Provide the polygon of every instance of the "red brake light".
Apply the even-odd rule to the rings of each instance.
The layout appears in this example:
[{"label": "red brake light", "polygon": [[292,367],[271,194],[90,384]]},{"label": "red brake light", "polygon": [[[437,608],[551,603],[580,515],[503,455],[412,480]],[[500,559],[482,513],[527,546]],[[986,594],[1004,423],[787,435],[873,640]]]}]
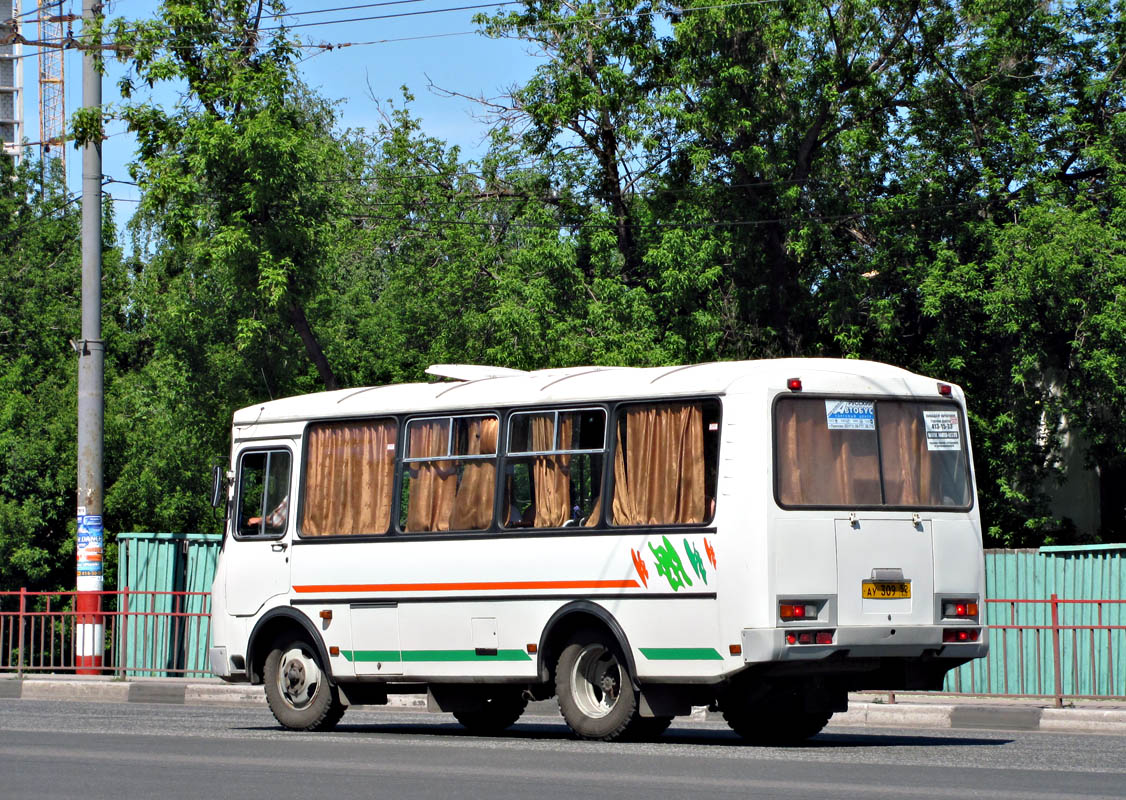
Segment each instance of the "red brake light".
[{"label": "red brake light", "polygon": [[800,378],[789,378],[787,381],[787,388],[792,391],[802,391],[802,382]]},{"label": "red brake light", "polygon": [[977,642],[980,635],[980,629],[955,629],[949,628],[943,630],[943,643],[956,643]]},{"label": "red brake light", "polygon": [[779,613],[782,619],[805,619],[805,605],[781,604]]},{"label": "red brake light", "polygon": [[938,383],[938,393],[942,396],[946,396],[948,397],[952,395],[952,389],[951,385],[943,383]]},{"label": "red brake light", "polygon": [[834,634],[834,630],[800,630],[787,632],[785,639],[787,645],[833,645]]},{"label": "red brake light", "polygon": [[977,620],[979,608],[978,603],[967,599],[968,600],[953,600],[945,601],[942,608],[943,616],[949,618],[961,618]]}]

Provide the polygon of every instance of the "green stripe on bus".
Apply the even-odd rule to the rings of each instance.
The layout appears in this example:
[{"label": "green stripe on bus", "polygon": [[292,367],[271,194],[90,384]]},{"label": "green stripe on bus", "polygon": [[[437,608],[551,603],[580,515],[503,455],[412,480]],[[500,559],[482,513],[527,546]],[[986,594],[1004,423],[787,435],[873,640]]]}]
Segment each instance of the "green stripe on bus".
[{"label": "green stripe on bus", "polygon": [[400,651],[394,650],[381,650],[363,651],[341,650],[341,654],[350,662],[399,662],[402,660]]},{"label": "green stripe on bus", "polygon": [[403,660],[409,662],[427,662],[440,661],[449,662],[472,661],[526,661],[531,660],[529,655],[525,651],[518,649],[498,650],[496,654],[484,655],[472,650],[427,650],[403,651]]},{"label": "green stripe on bus", "polygon": [[644,648],[639,648],[641,653],[649,660],[723,660],[722,655],[713,648]]},{"label": "green stripe on bus", "polygon": [[405,651],[362,650],[358,651],[340,650],[341,654],[350,662],[460,662],[477,661],[527,661],[532,659],[524,650],[513,649],[511,650],[500,650],[495,654],[479,654],[473,650],[427,650]]}]

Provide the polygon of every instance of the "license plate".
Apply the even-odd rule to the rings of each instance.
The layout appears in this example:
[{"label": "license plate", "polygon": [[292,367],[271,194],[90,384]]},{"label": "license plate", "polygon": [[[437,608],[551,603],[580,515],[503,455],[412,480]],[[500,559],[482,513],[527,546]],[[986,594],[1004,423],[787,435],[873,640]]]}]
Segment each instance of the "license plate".
[{"label": "license plate", "polygon": [[866,599],[888,599],[907,598],[911,597],[910,581],[870,581],[862,581],[862,597]]}]

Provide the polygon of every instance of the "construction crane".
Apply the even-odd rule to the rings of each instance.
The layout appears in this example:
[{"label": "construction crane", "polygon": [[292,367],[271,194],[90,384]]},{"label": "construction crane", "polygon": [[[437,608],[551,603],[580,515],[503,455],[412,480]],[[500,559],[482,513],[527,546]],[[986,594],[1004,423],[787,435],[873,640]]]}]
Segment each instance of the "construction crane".
[{"label": "construction crane", "polygon": [[[45,185],[49,159],[58,159],[64,176],[66,167],[65,126],[66,122],[65,97],[64,50],[57,48],[43,47],[39,53],[39,81],[40,134],[39,139],[43,181]],[[41,0],[38,17],[39,39],[46,42],[61,42],[64,38],[63,25],[73,18],[62,14],[62,0]]]}]

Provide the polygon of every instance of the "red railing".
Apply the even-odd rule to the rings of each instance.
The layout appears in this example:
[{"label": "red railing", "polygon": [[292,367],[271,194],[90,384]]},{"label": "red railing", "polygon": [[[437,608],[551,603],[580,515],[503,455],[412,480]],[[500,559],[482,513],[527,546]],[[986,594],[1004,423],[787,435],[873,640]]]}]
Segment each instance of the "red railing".
[{"label": "red railing", "polygon": [[[210,595],[205,592],[135,592],[127,588],[119,592],[100,592],[103,638],[101,642],[102,663],[98,671],[123,678],[133,676],[206,676],[210,674],[207,662],[210,615]],[[80,630],[75,605],[75,592],[30,592],[22,590],[0,592],[0,672],[30,673],[45,672],[74,672],[76,668]]]},{"label": "red railing", "polygon": [[990,653],[986,658],[966,665],[947,676],[947,693],[992,696],[1051,698],[1059,708],[1066,699],[1126,699],[1126,599],[1062,599],[1053,593],[1048,599],[989,598],[985,602],[985,623],[990,632]]},{"label": "red railing", "polygon": [[[1050,698],[1060,707],[1066,699],[1106,698],[1126,701],[1126,599],[1082,600],[1059,599],[1054,593],[1049,599],[986,599],[984,620],[990,632],[990,654],[947,675],[946,694]],[[207,592],[132,592],[101,592],[104,633],[101,673],[119,676],[207,676],[210,598]],[[0,592],[0,672],[70,672],[75,670],[77,621],[73,593],[20,592]]]}]

